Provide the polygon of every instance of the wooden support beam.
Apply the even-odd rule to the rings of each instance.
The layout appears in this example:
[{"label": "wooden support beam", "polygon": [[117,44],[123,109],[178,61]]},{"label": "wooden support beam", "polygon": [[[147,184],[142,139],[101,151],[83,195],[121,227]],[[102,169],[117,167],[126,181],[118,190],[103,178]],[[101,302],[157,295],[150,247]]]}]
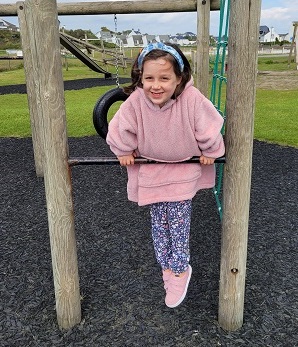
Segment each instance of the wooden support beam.
[{"label": "wooden support beam", "polygon": [[[65,3],[58,3],[58,15],[85,15],[116,14],[148,13],[178,12],[192,12],[197,11],[197,0],[182,0],[184,1],[176,0],[135,0],[131,1],[105,1],[87,2]],[[12,16],[17,15],[17,11],[16,4],[2,4],[0,7],[0,16]],[[210,10],[219,10],[220,6],[220,0],[210,0]]]},{"label": "wooden support beam", "polygon": [[196,67],[197,77],[197,87],[201,92],[203,94],[208,97],[209,68],[209,43],[210,13],[210,0],[203,1],[201,0],[197,0],[197,53],[196,57],[197,61]]},{"label": "wooden support beam", "polygon": [[288,67],[290,67],[292,54],[293,53],[294,45],[296,45],[295,47],[296,51],[295,60],[297,67],[297,71],[298,69],[298,39],[296,39],[296,37],[298,38],[298,22],[293,22],[293,35],[291,44],[290,49],[290,51],[288,59]]},{"label": "wooden support beam", "polygon": [[[21,27],[26,26],[25,31],[27,37],[26,42],[29,46],[24,52],[24,56],[30,50],[30,55],[25,59],[32,60],[27,64],[33,68],[34,85],[30,86],[31,92],[35,94],[38,101],[37,113],[42,125],[42,132],[44,147],[44,179],[46,195],[50,239],[56,304],[56,309],[58,324],[61,329],[68,329],[79,323],[81,319],[80,294],[75,234],[74,229],[74,220],[71,179],[68,163],[68,148],[66,124],[66,116],[64,98],[64,90],[61,59],[57,10],[56,0],[27,0],[23,3],[17,2],[18,10],[23,12],[24,22]],[[38,78],[34,75],[38,71]]]},{"label": "wooden support beam", "polygon": [[28,23],[32,23],[32,18],[29,18],[30,12],[26,15],[23,2],[18,2],[17,5],[22,47],[25,74],[26,78],[27,96],[29,109],[31,130],[35,167],[37,177],[43,177],[44,175],[43,167],[44,155],[44,130],[41,116],[40,115],[42,111],[41,106],[40,94],[37,92],[36,85],[39,78],[39,73],[38,66],[35,62],[36,55],[38,57],[37,47],[32,44],[34,38],[30,37],[33,31],[29,31]]},{"label": "wooden support beam", "polygon": [[252,162],[254,114],[256,87],[259,26],[261,7],[261,0],[231,0],[230,7],[229,41],[228,46],[228,63],[226,112],[227,116],[225,141],[226,147],[226,163],[224,168],[222,236],[219,299],[219,324],[223,329],[232,331],[241,328],[243,321],[245,284],[249,212]]}]

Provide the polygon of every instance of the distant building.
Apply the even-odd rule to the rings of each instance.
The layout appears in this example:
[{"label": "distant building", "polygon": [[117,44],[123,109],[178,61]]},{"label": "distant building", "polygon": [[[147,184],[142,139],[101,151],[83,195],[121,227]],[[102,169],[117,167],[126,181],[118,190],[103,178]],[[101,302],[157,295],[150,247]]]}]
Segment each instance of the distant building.
[{"label": "distant building", "polygon": [[160,42],[170,42],[175,43],[179,45],[187,45],[191,44],[197,41],[192,41],[192,42],[185,38],[185,36],[191,36],[196,34],[189,33],[193,35],[187,35],[185,34],[178,37],[174,37],[169,35],[155,35],[143,34],[138,30],[133,29],[125,34],[117,35],[114,33],[103,31],[97,32],[96,36],[101,39],[105,42],[108,42],[123,46],[124,47],[146,47],[149,43]]},{"label": "distant building", "polygon": [[13,24],[0,18],[0,30],[6,30],[15,31],[19,31],[19,28]]},{"label": "distant building", "polygon": [[97,33],[96,32],[96,36],[100,39],[102,39],[102,41],[115,44],[116,42],[116,36],[109,31],[101,31]]},{"label": "distant building", "polygon": [[274,27],[262,26],[260,26],[259,29],[259,42],[261,43],[272,42],[272,43],[276,42],[276,39],[278,39],[278,41],[290,41],[290,35],[289,33],[283,34],[277,34],[275,31]]},{"label": "distant building", "polygon": [[291,41],[291,37],[289,33],[285,34],[279,34],[279,41]]},{"label": "distant building", "polygon": [[[143,36],[139,30],[137,31],[132,30],[126,37],[127,43],[127,47],[141,47],[145,46],[143,40]],[[123,46],[125,47],[124,43]]]},{"label": "distant building", "polygon": [[[170,42],[182,46],[187,46],[196,45],[197,39],[196,34],[190,32],[186,32],[182,34],[170,35],[161,35],[163,34],[156,35],[142,34],[139,29],[137,30],[132,29],[131,31],[128,31],[120,35],[107,31],[101,31],[96,34],[97,37],[101,39],[105,42],[109,42],[123,47],[144,47],[150,43],[157,42]],[[274,27],[270,27],[263,25],[259,27],[259,43],[275,43],[277,38],[279,42],[283,41],[291,41],[291,34],[287,33],[281,34],[276,34]],[[219,38],[217,37],[212,37],[215,42],[218,42]]]}]

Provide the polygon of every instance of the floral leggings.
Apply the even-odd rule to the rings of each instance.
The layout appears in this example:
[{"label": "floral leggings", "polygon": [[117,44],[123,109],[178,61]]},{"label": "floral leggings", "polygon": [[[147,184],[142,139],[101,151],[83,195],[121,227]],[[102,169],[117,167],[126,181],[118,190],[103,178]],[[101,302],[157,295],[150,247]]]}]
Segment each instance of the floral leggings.
[{"label": "floral leggings", "polygon": [[154,203],[155,204],[150,205],[150,209],[152,232],[153,241],[156,258],[162,269],[170,269],[175,273],[179,274],[187,270],[190,258],[189,245],[189,240],[191,216],[191,200],[184,200],[186,201]]}]

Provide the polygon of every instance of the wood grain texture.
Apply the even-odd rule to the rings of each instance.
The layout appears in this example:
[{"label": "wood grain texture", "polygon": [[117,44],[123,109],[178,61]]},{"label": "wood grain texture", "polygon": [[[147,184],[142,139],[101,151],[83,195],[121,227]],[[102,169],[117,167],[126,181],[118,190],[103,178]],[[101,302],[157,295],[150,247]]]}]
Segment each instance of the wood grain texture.
[{"label": "wood grain texture", "polygon": [[252,161],[253,137],[257,66],[257,59],[261,0],[232,0],[231,5],[228,50],[228,75],[226,112],[227,116],[226,125],[226,162],[224,172],[223,199],[223,213],[220,282],[219,305],[219,324],[226,330],[235,330],[241,327],[243,319],[247,248]]},{"label": "wood grain texture", "polygon": [[197,63],[197,87],[207,98],[208,96],[209,69],[209,39],[210,17],[210,0],[206,0],[205,2],[198,0],[197,3],[197,53],[196,57]]},{"label": "wood grain texture", "polygon": [[36,175],[39,177],[43,177],[44,173],[43,174],[44,145],[42,120],[39,116],[41,113],[41,104],[40,95],[37,91],[36,86],[36,82],[39,76],[39,72],[35,63],[36,57],[38,54],[36,45],[34,43],[34,38],[31,37],[32,33],[29,29],[30,25],[32,25],[33,19],[29,17],[33,12],[26,13],[24,2],[17,2],[17,7],[23,54],[23,58],[26,80],[28,104],[29,108],[31,130],[33,146],[35,165]]},{"label": "wood grain texture", "polygon": [[64,90],[61,59],[57,10],[56,2],[51,0],[27,0],[24,4],[25,31],[27,35],[26,43],[29,47],[25,47],[25,51],[30,50],[30,54],[27,58],[31,60],[28,64],[33,70],[26,76],[33,75],[34,83],[30,82],[30,93],[35,94],[34,99],[38,105],[35,110],[43,131],[42,131],[44,154],[44,179],[46,194],[51,251],[58,323],[60,329],[68,329],[81,321],[81,314],[78,270],[74,222],[71,178],[68,163],[68,146],[66,128],[66,119],[64,97]]},{"label": "wood grain texture", "polygon": [[[182,0],[184,1],[176,0],[137,0],[133,1],[108,1],[86,2],[66,3],[58,3],[58,15],[84,15],[112,14],[149,13],[176,12],[191,12],[197,10],[197,0]],[[17,14],[16,4],[4,4],[0,6],[0,16],[13,16]],[[210,6],[211,10],[219,10],[220,6],[220,0],[209,0],[211,4]]]}]

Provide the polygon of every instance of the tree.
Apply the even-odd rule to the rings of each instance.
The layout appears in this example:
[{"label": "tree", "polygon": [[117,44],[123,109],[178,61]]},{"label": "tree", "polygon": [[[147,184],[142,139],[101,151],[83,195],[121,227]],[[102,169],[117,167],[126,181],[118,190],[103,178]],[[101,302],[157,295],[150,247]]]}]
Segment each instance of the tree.
[{"label": "tree", "polygon": [[65,30],[65,33],[69,35],[78,39],[83,40],[85,39],[85,34],[89,40],[89,38],[93,39],[92,38],[96,39],[96,36],[89,30],[78,29],[74,30]]},{"label": "tree", "polygon": [[105,27],[101,27],[101,31],[107,32],[111,32],[109,28],[108,30],[108,28],[104,26]]},{"label": "tree", "polygon": [[4,30],[0,30],[0,48],[1,50],[10,49],[21,49],[21,45],[20,34],[21,33],[13,31],[2,29]]}]

